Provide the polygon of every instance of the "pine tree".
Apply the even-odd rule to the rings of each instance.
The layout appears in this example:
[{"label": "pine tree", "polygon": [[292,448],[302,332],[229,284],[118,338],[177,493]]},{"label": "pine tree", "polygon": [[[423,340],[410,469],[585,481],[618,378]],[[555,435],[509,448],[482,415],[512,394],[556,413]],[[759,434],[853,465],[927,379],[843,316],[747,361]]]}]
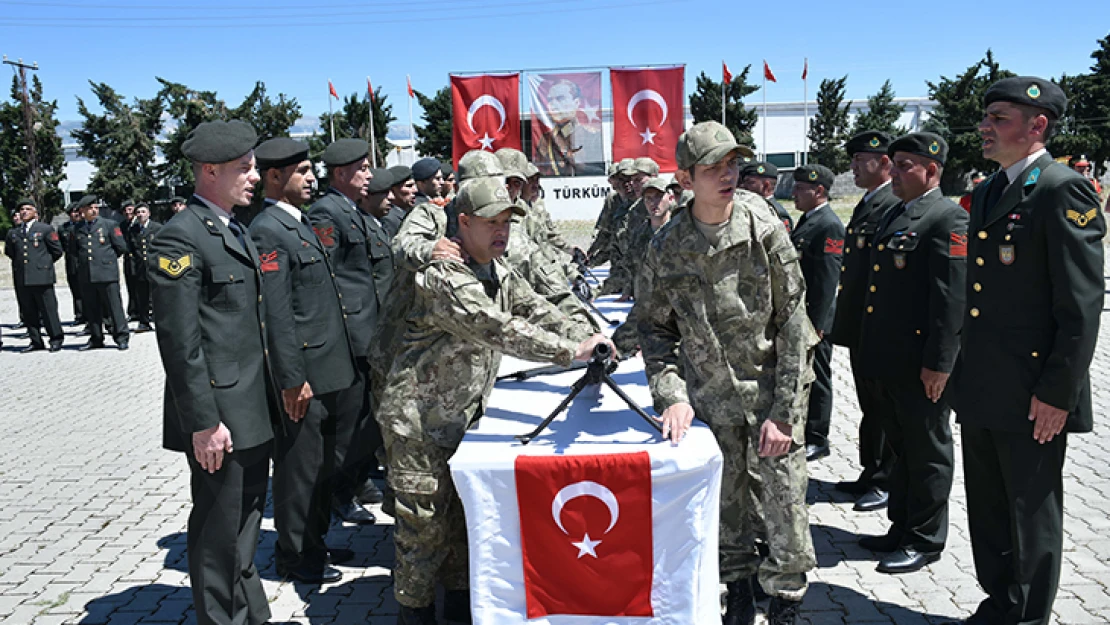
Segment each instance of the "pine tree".
[{"label": "pine tree", "polygon": [[[13,76],[11,101],[0,104],[0,206],[11,209],[23,197],[37,198],[40,219],[48,221],[64,208],[65,197],[59,185],[65,178],[65,160],[60,138],[57,133],[56,101],[43,101],[43,85],[37,76],[33,76],[27,93],[32,115],[32,127],[37,168],[36,176],[32,177],[26,144],[26,123],[19,80]],[[0,230],[6,229],[9,224],[7,211],[0,211]],[[32,178],[36,184],[32,190]]]},{"label": "pine tree", "polygon": [[452,158],[452,105],[451,90],[449,86],[445,86],[436,92],[433,98],[429,98],[419,91],[415,91],[418,102],[424,110],[425,126],[416,126],[416,151],[426,156],[434,157],[444,162],[450,162]]},{"label": "pine tree", "polygon": [[160,179],[175,187],[182,187],[186,189],[177,193],[190,192],[194,183],[191,163],[183,154],[182,147],[189,133],[203,122],[228,118],[228,110],[226,104],[212,91],[196,91],[183,84],[169,81],[160,77],[155,78],[163,86],[157,96],[171,119],[170,128],[160,146],[165,161],[156,168]]},{"label": "pine tree", "polygon": [[841,173],[848,170],[849,160],[846,152],[842,147],[849,136],[849,104],[842,104],[845,96],[847,75],[838,79],[824,79],[820,84],[817,95],[817,110],[811,123],[808,136],[811,143],[811,163],[821,164],[829,168],[835,173]]},{"label": "pine tree", "polygon": [[[742,101],[745,97],[759,90],[759,87],[748,83],[747,79],[751,66],[749,65],[733,77],[726,90],[726,125],[740,143],[754,148],[753,131],[758,118],[757,109],[745,107]],[[697,78],[695,92],[689,96],[689,106],[695,122],[712,121],[721,121],[721,81],[715,81],[702,71]]]},{"label": "pine tree", "polygon": [[1091,57],[1094,61],[1090,73],[1081,77],[1081,85],[1071,94],[1076,132],[1085,139],[1085,144],[1068,153],[1085,153],[1095,166],[1096,175],[1102,176],[1107,170],[1107,161],[1110,161],[1110,35],[1098,40],[1099,47],[1092,52]]},{"label": "pine tree", "polygon": [[252,91],[239,106],[228,112],[228,119],[239,119],[250,123],[258,134],[259,142],[278,137],[287,137],[289,129],[299,119],[302,109],[295,98],[289,98],[284,94],[278,94],[276,101],[267,94],[265,84],[259,80]]},{"label": "pine tree", "polygon": [[[370,136],[368,120],[369,106],[365,95],[356,93],[345,97],[342,108],[333,115],[327,113],[320,115],[320,125],[324,132],[313,137],[314,150],[321,150],[330,143],[330,123],[334,120],[336,138],[360,138],[369,141]],[[387,103],[388,96],[384,95],[379,87],[374,90],[373,112],[374,134],[377,151],[377,162],[379,167],[384,167],[386,156],[393,147],[387,138],[390,123],[396,120],[392,113],[392,105]]]},{"label": "pine tree", "polygon": [[897,124],[906,106],[894,102],[895,94],[890,82],[886,80],[877,93],[869,97],[867,110],[856,117],[851,135],[866,131],[883,131],[896,137],[908,133],[907,129]]},{"label": "pine tree", "polygon": [[71,133],[80,146],[80,151],[98,169],[89,184],[89,191],[98,195],[112,206],[117,206],[123,199],[132,198],[139,200],[153,198],[158,184],[154,165],[158,138],[163,128],[162,116],[164,109],[160,98],[138,99],[130,106],[109,84],[89,82],[103,114],[92,113],[81,98],[77,98],[79,113],[84,117],[81,127]]},{"label": "pine tree", "polygon": [[997,80],[1015,75],[1001,68],[994,58],[992,51],[988,49],[985,57],[954,78],[942,77],[938,83],[927,82],[930,98],[938,104],[925,124],[925,129],[939,134],[945,138],[949,146],[949,152],[941,181],[942,192],[953,196],[964,192],[968,189],[968,176],[973,172],[993,172],[999,165],[982,157],[982,142],[977,128],[984,112],[983,99],[987,88]]}]

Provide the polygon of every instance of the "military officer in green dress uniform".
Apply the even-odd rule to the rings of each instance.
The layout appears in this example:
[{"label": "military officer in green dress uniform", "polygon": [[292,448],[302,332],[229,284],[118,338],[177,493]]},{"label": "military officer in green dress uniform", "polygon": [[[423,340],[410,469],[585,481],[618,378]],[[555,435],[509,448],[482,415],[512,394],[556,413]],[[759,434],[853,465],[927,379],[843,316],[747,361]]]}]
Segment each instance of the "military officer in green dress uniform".
[{"label": "military officer in green dress uniform", "polygon": [[148,268],[152,282],[157,341],[166,377],[164,412],[164,447],[185,453],[190,468],[192,502],[187,535],[188,567],[198,625],[263,624],[271,614],[254,559],[266,497],[273,424],[279,423],[278,398],[272,385],[266,334],[266,305],[262,292],[258,250],[231,213],[236,206],[250,205],[253,188],[259,180],[252,151],[258,138],[251,126],[241,121],[201,123],[187,138],[181,151],[192,161],[196,181],[195,192],[184,209],[173,217],[150,244]]},{"label": "military officer in green dress uniform", "polygon": [[134,291],[135,313],[139,323],[136,332],[146,332],[152,330],[151,323],[150,294],[151,285],[147,269],[149,262],[149,245],[162,226],[151,219],[149,206],[144,202],[135,207],[135,220],[128,233],[129,253],[126,261],[132,266]]},{"label": "military officer in green dress uniform", "polygon": [[874,551],[885,552],[876,570],[885,573],[913,572],[939,559],[946,543],[948,527],[948,500],[953,477],[953,444],[949,421],[950,410],[943,394],[958,351],[967,251],[967,214],[958,204],[944,198],[939,186],[949,146],[938,134],[913,132],[896,140],[887,148],[892,164],[892,192],[903,201],[883,215],[872,241],[869,257],[870,267],[858,347],[859,375],[867,393],[875,399],[886,440],[896,456],[889,481],[889,502],[887,514],[892,526],[885,535],[863,537],[859,544]]},{"label": "military officer in green dress uniform", "polygon": [[77,202],[72,202],[66,209],[70,219],[57,230],[59,234],[65,255],[65,271],[67,284],[70,290],[73,304],[74,318],[73,324],[81,324],[85,322],[81,297],[81,291],[76,260],[75,235],[76,229],[80,227],[82,222],[81,212],[77,207]]},{"label": "military officer in green dress uniform", "polygon": [[78,203],[85,220],[76,230],[74,246],[77,252],[77,267],[82,289],[82,298],[89,327],[90,341],[79,350],[99,348],[104,347],[103,325],[104,315],[108,314],[111,320],[111,331],[118,349],[127,350],[129,345],[129,327],[122,305],[119,286],[119,267],[117,259],[128,251],[118,222],[99,216],[99,208],[96,196],[86,195]]},{"label": "military officer in green dress uniform", "polygon": [[848,347],[858,400],[862,414],[859,426],[859,460],[863,471],[856,480],[838,482],[836,489],[858,496],[854,509],[858,511],[880,510],[888,504],[888,481],[894,460],[893,454],[886,442],[881,423],[882,417],[876,413],[876,400],[865,392],[866,388],[859,380],[858,345],[869,275],[871,271],[870,250],[878,223],[886,211],[901,202],[891,191],[890,176],[891,163],[887,150],[893,138],[884,132],[867,130],[854,135],[845,145],[851,160],[851,169],[856,186],[865,190],[865,194],[854,209],[847,227],[833,330],[831,336],[833,344]]},{"label": "military officer in green dress uniform", "polygon": [[805,427],[806,457],[810,462],[830,454],[828,438],[831,421],[833,400],[831,359],[833,345],[828,335],[832,330],[845,233],[844,226],[828,204],[828,195],[835,179],[833,171],[821,165],[806,165],[795,169],[793,176],[795,183],[793,192],[798,210],[804,213],[789,234],[800,256],[800,264],[806,283],[806,311],[821,340],[815,351],[813,366],[815,379],[810,391],[808,413]]},{"label": "military officer in green dress uniform", "polygon": [[968,242],[967,306],[961,337],[961,351],[953,377],[952,401],[961,429],[970,534],[977,578],[988,596],[965,622],[971,625],[1043,625],[1049,623],[1060,575],[1063,544],[1063,468],[1069,433],[1091,432],[1093,423],[1089,368],[1097,341],[1104,297],[1103,237],[1107,227],[1094,189],[1085,178],[1056,161],[1044,148],[1068,102],[1063,92],[1054,83],[1038,77],[1014,77],[998,81],[985,92],[985,115],[979,126],[983,155],[1002,168],[973,191]]},{"label": "military officer in green dress uniform", "polygon": [[779,217],[789,232],[793,229],[794,223],[788,211],[775,199],[774,194],[778,181],[779,172],[777,167],[769,162],[761,161],[746,162],[741,169],[740,178],[740,187],[763,197],[767,203]]},{"label": "military officer in green dress uniform", "polygon": [[54,286],[56,279],[54,264],[64,253],[58,234],[54,228],[38,219],[38,210],[32,200],[19,200],[18,206],[22,223],[9,229],[4,252],[11,260],[16,293],[30,342],[24,353],[46,349],[40,329],[45,326],[49,341],[49,351],[54,352],[60,350],[64,339],[64,335],[58,313]]}]

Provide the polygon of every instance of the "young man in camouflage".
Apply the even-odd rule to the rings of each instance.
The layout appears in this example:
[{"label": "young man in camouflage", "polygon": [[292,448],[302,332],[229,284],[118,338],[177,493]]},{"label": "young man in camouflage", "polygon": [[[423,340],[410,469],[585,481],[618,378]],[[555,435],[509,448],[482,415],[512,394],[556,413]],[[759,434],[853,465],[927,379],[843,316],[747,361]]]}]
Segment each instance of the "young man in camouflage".
[{"label": "young man in camouflage", "polygon": [[631,177],[635,172],[634,159],[626,158],[610,166],[609,182],[614,189],[606,198],[602,209],[595,225],[594,239],[587,253],[589,265],[595,267],[611,260],[610,251],[613,244],[617,226],[622,221],[629,208],[636,199],[633,194]]},{"label": "young man in camouflage", "polygon": [[444,616],[448,620],[470,622],[469,609],[466,531],[462,508],[450,478],[448,463],[469,425],[480,417],[496,376],[502,352],[527,360],[546,361],[569,366],[573,360],[587,360],[597,344],[610,341],[585,324],[572,321],[531,289],[503,260],[513,216],[524,216],[524,204],[511,200],[501,180],[486,177],[463,184],[455,200],[460,246],[467,262],[435,261],[416,271],[414,305],[406,320],[400,348],[391,368],[378,417],[389,448],[389,480],[396,496],[394,592],[401,609],[398,624],[436,623],[434,604],[437,580],[447,589]]},{"label": "young man in camouflage", "polygon": [[[725,459],[721,499],[720,578],[729,585],[725,625],[751,625],[755,616],[752,581],[754,575],[771,598],[767,621],[773,625],[793,625],[807,587],[806,574],[815,564],[805,500],[807,477],[803,440],[813,349],[819,341],[805,311],[805,286],[797,254],[785,229],[757,195],[736,191],[741,157],[751,155],[722,124],[704,121],[681,135],[676,152],[677,178],[696,198],[653,237],[637,289],[637,316],[645,368],[664,436],[678,444],[696,415],[713,430]],[[752,509],[753,486],[747,469],[757,465],[762,484],[761,503],[769,553],[762,563],[754,543]]]}]

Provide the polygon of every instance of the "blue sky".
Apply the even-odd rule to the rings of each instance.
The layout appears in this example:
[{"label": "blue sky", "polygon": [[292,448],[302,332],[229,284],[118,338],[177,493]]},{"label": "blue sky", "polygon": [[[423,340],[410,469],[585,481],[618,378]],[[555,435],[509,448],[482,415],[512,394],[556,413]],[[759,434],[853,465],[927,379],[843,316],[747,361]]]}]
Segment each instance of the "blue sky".
[{"label": "blue sky", "polygon": [[[804,57],[809,57],[811,98],[820,79],[848,75],[848,98],[866,98],[889,77],[898,96],[927,96],[926,81],[960,73],[991,48],[1004,67],[1018,73],[1053,77],[1087,71],[1097,39],[1110,34],[1110,1],[1059,4],[1064,10],[1029,0],[997,2],[938,0],[928,4],[863,1],[842,3],[629,0],[458,0],[271,2],[252,0],[106,0],[0,1],[0,54],[39,63],[47,97],[58,101],[61,120],[78,120],[76,97],[91,98],[87,80],[106,82],[127,97],[149,97],[158,90],[155,75],[217,93],[230,104],[238,104],[259,79],[273,96],[280,92],[297,98],[306,116],[328,111],[327,79],[331,78],[341,95],[364,91],[367,74],[388,95],[400,123],[408,120],[404,77],[410,73],[414,87],[428,94],[447,84],[448,72],[591,66],[685,63],[687,92],[702,69],[718,80],[722,58],[736,75],[746,64],[752,64],[751,80],[758,81],[764,57],[780,80],[768,89],[768,101],[800,100],[804,89],[800,76]],[[763,96],[757,91],[748,101],[757,104]]]}]

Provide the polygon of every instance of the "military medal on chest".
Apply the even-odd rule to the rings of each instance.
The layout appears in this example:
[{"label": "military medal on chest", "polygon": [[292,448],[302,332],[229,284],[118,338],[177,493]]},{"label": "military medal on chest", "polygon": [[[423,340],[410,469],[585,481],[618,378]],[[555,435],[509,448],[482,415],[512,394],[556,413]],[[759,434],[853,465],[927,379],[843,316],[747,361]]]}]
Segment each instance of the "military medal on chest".
[{"label": "military medal on chest", "polygon": [[103,232],[101,228],[97,228],[97,233],[98,239],[100,244],[105,244],[105,240]]}]

